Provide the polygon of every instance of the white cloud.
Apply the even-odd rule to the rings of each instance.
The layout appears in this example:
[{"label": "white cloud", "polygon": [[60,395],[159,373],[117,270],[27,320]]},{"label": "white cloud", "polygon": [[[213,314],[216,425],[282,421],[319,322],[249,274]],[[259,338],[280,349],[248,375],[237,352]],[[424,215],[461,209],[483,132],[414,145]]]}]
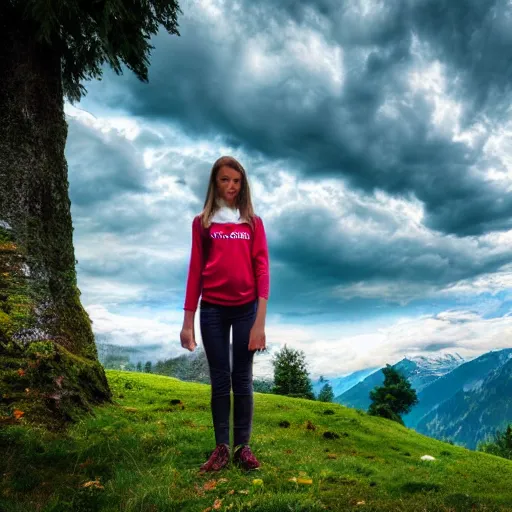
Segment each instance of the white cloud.
[{"label": "white cloud", "polygon": [[[488,351],[511,347],[512,331],[512,316],[508,315],[497,318],[486,319],[474,311],[458,310],[447,310],[437,314],[397,319],[391,322],[385,319],[364,321],[365,326],[357,326],[349,324],[319,324],[313,327],[300,325],[270,325],[267,330],[268,343],[274,353],[286,343],[288,346],[305,352],[312,378],[317,378],[321,375],[332,377],[351,373],[364,368],[385,366],[386,363],[393,364],[405,357],[430,356],[434,353],[458,353],[469,360]],[[429,346],[448,344],[447,348],[433,351]]]}]

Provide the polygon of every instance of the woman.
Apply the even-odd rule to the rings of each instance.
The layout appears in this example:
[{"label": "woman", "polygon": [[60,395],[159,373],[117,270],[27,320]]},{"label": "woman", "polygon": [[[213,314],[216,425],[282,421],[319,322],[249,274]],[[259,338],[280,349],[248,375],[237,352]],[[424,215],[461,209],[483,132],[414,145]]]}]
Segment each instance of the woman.
[{"label": "woman", "polygon": [[[211,385],[211,408],[215,434],[216,446],[210,457],[201,467],[200,471],[216,471],[229,464],[230,454],[229,423],[232,385],[234,398],[234,447],[233,460],[241,469],[252,470],[261,466],[249,447],[253,416],[253,389],[252,372],[254,352],[266,349],[265,326],[266,309],[269,295],[269,267],[267,241],[262,219],[254,213],[246,171],[234,157],[222,156],[212,166],[207,194],[203,210],[192,222],[192,244],[184,309],[184,321],[180,337],[182,346],[191,351],[195,350],[194,318],[200,296],[200,325],[201,335],[209,366]],[[230,332],[232,328],[233,365],[230,369]]]}]

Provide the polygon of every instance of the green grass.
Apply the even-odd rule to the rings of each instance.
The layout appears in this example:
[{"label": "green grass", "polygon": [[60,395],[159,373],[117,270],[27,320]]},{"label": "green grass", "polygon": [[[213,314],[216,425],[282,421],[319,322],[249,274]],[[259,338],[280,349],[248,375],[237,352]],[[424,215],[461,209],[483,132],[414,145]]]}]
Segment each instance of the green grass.
[{"label": "green grass", "polygon": [[[217,473],[201,475],[198,470],[214,448],[214,436],[211,419],[209,385],[184,383],[165,376],[106,370],[116,404],[95,408],[95,414],[72,426],[65,435],[50,434],[21,425],[5,427],[0,431],[0,510],[8,512],[56,511],[191,511],[220,510],[266,512],[345,510],[383,511],[512,511],[512,461],[433,440],[393,422],[338,405],[255,393],[255,415],[251,446],[263,466],[258,472],[246,473],[231,467]],[[326,440],[324,432],[333,432],[340,437]],[[436,461],[421,461],[424,454],[435,456]],[[283,420],[291,423],[288,428],[278,426]],[[330,408],[335,414],[324,414]]]}]

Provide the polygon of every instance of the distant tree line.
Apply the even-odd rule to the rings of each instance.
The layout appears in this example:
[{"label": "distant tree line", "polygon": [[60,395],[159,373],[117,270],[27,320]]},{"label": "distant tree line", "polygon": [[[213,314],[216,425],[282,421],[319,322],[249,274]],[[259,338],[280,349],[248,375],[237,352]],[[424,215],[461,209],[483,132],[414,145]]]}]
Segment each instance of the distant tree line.
[{"label": "distant tree line", "polygon": [[489,438],[478,444],[477,451],[481,451],[512,460],[512,424],[509,424],[504,430],[497,429],[491,438]]},{"label": "distant tree line", "polygon": [[196,350],[190,354],[184,354],[177,357],[164,360],[158,360],[153,369],[153,373],[170,376],[177,378],[184,381],[195,382],[210,384],[210,380],[208,364],[206,354],[202,346],[198,346]]},{"label": "distant tree line", "polygon": [[[319,381],[323,385],[316,398],[309,374],[305,353],[300,350],[289,348],[286,344],[272,357],[273,379],[253,379],[253,390],[262,393],[268,393],[323,402],[334,402],[334,392],[328,380],[321,375]],[[389,364],[382,370],[385,377],[383,385],[375,388],[370,392],[371,404],[368,410],[368,414],[383,417],[404,424],[401,415],[410,412],[411,408],[418,403],[416,392],[406,378]],[[210,384],[209,369],[206,354],[203,347],[199,346],[192,354],[184,354],[177,357],[164,360],[158,360],[154,366],[150,360],[143,364],[140,360],[135,367],[132,363],[122,365],[122,369],[170,376],[186,381]],[[108,359],[107,363],[114,365],[120,361]]]}]

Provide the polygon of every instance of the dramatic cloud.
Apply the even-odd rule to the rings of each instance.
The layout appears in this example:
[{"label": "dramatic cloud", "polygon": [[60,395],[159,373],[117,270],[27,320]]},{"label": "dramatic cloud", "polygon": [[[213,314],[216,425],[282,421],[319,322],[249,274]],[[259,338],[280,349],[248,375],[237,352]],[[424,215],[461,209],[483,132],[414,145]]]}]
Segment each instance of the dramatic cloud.
[{"label": "dramatic cloud", "polygon": [[[410,352],[456,351],[465,356],[477,355],[478,346],[466,329],[470,324],[481,342],[480,350],[503,346],[500,330],[507,331],[512,279],[512,120],[510,109],[512,74],[512,5],[509,1],[449,3],[434,0],[370,1],[207,2],[181,2],[184,15],[179,19],[181,38],[162,32],[155,37],[148,84],[140,83],[128,69],[121,77],[106,68],[104,80],[85,84],[89,92],[78,109],[66,105],[70,129],[67,149],[75,242],[82,301],[95,312],[138,318],[141,310],[181,312],[188,266],[191,220],[202,208],[211,165],[223,153],[238,157],[249,173],[255,207],[264,219],[271,257],[271,297],[268,328],[275,347],[288,342],[306,349],[319,373],[334,374],[341,365],[354,371]],[[173,316],[168,337],[175,340],[178,330]],[[264,355],[258,360],[262,373],[269,363]],[[336,364],[330,356],[334,350],[344,354]],[[346,334],[354,324],[359,330]]]}]

